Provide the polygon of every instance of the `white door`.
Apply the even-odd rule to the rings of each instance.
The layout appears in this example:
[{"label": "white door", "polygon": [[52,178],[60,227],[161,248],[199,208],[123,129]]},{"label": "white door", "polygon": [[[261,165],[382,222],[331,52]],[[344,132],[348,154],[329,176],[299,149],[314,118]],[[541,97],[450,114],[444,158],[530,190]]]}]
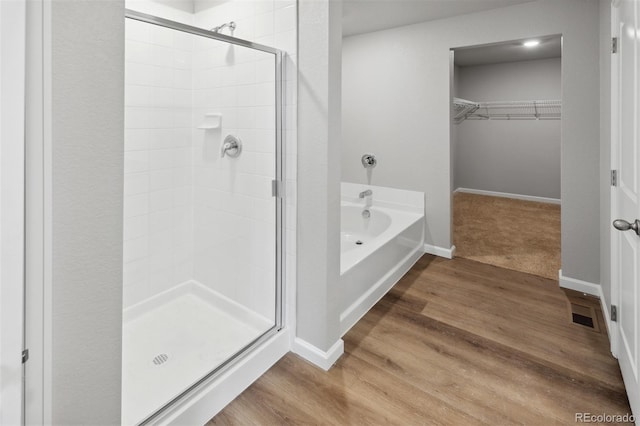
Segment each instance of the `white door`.
[{"label": "white door", "polygon": [[0,425],[18,425],[22,423],[23,376],[22,359],[23,337],[23,303],[24,281],[23,273],[24,227],[24,100],[25,62],[25,1],[4,1],[0,0]]},{"label": "white door", "polygon": [[614,56],[613,73],[613,98],[617,105],[613,104],[613,162],[618,171],[618,186],[614,188],[612,200],[613,204],[612,213],[615,220],[612,240],[612,303],[617,306],[617,329],[612,333],[613,349],[618,358],[631,406],[636,416],[640,416],[639,352],[640,328],[639,320],[640,294],[639,290],[640,244],[640,222],[636,222],[640,215],[639,131],[639,114],[640,88],[638,74],[638,64],[640,45],[638,26],[638,16],[640,0],[624,0],[619,2],[614,2],[613,17],[613,31],[618,38],[618,53]]}]

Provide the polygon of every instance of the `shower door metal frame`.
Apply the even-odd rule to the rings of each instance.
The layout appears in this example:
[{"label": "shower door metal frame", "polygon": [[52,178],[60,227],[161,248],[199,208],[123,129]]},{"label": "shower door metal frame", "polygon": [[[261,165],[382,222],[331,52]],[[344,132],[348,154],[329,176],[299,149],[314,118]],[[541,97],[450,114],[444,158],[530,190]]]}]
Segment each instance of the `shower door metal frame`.
[{"label": "shower door metal frame", "polygon": [[226,361],[211,371],[161,408],[144,419],[141,424],[147,424],[161,417],[172,405],[193,393],[214,379],[222,372],[226,370],[244,358],[249,352],[278,333],[284,327],[283,299],[285,295],[283,290],[284,286],[284,240],[283,236],[284,228],[284,184],[283,115],[283,52],[279,49],[242,39],[217,33],[211,31],[132,10],[125,8],[125,18],[131,19],[223,42],[272,54],[275,60],[275,119],[276,145],[275,156],[276,166],[274,187],[281,190],[274,192],[276,208],[276,261],[275,292],[276,300],[274,326],[237,352]]}]

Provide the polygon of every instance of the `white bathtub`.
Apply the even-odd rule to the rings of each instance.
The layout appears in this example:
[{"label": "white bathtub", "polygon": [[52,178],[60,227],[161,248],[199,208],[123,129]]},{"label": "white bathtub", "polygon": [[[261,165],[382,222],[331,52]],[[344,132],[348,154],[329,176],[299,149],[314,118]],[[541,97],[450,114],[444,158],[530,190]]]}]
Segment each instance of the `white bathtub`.
[{"label": "white bathtub", "polygon": [[[372,188],[374,201],[368,200],[369,207],[365,204],[366,200],[358,200],[344,196],[341,205],[341,277],[340,281],[342,290],[340,324],[342,334],[346,333],[411,267],[423,253],[424,231],[424,213],[423,194],[420,198],[422,206],[405,206],[376,199],[376,195],[391,189],[369,186],[348,184],[348,193]],[[361,214],[366,207],[370,212],[370,217],[366,218]]]}]

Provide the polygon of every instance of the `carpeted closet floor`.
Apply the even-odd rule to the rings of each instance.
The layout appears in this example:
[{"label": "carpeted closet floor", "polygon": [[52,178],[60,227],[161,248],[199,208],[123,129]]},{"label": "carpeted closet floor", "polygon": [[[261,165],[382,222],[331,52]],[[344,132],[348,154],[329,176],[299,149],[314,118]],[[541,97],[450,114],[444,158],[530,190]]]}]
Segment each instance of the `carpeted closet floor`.
[{"label": "carpeted closet floor", "polygon": [[456,248],[456,256],[509,269],[528,273],[552,279],[557,279],[560,266],[560,205],[543,203],[464,193],[454,193],[454,244]]}]

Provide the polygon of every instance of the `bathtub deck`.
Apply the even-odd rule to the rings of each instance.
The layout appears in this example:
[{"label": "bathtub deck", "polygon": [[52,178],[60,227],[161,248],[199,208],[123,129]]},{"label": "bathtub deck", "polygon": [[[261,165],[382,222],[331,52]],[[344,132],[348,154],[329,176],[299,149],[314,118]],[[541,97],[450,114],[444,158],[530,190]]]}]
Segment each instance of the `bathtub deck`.
[{"label": "bathtub deck", "polygon": [[[614,414],[631,412],[616,360],[610,355],[608,337],[597,300],[562,291],[556,281],[462,259],[448,261],[427,255],[357,324],[345,336],[345,354],[329,372],[324,372],[290,353],[211,421],[209,425],[228,424],[368,424],[575,424],[575,412]],[[571,322],[568,300],[595,308],[598,331]]]}]

